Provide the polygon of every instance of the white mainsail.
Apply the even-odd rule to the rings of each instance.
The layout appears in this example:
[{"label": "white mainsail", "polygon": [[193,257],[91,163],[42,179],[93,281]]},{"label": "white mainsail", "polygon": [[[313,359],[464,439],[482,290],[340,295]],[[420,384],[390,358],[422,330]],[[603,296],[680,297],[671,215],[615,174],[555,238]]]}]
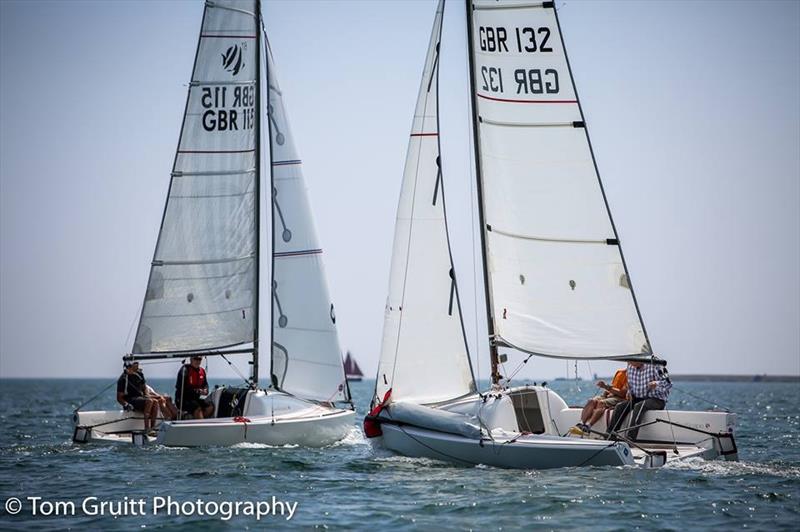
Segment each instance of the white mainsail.
[{"label": "white mainsail", "polygon": [[460,307],[448,242],[438,136],[438,56],[444,0],[438,6],[425,62],[409,143],[397,213],[388,297],[386,306],[381,353],[376,384],[376,394],[380,399],[391,387],[393,400],[420,403],[432,403],[455,398],[474,392],[475,385],[463,330]]},{"label": "white mainsail", "polygon": [[133,350],[134,354],[210,349],[252,342],[256,325],[256,268],[255,183],[256,175],[255,94],[258,85],[256,79],[256,0],[219,0],[206,4],[179,143],[172,172],[169,192]]},{"label": "white mainsail", "polygon": [[289,128],[281,91],[277,81],[271,53],[267,48],[268,114],[271,141],[273,246],[272,313],[272,367],[273,383],[283,390],[303,398],[325,401],[349,401],[335,319],[335,311],[329,295],[322,258],[322,250],[317,238],[307,194],[301,163]]},{"label": "white mainsail", "polygon": [[491,311],[498,343],[536,354],[569,358],[612,358],[651,352],[637,308],[592,154],[562,40],[553,2],[532,2],[524,0],[476,0],[472,2],[471,26],[480,170],[481,174]]}]

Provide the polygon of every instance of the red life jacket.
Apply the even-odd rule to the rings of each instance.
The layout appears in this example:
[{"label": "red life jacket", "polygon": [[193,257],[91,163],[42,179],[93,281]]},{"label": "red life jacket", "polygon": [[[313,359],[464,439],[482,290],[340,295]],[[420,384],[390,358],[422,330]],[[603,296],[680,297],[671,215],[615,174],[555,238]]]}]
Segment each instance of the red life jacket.
[{"label": "red life jacket", "polygon": [[188,367],[187,379],[188,385],[191,389],[201,389],[207,387],[207,383],[205,370],[202,367],[196,368],[190,365]]}]

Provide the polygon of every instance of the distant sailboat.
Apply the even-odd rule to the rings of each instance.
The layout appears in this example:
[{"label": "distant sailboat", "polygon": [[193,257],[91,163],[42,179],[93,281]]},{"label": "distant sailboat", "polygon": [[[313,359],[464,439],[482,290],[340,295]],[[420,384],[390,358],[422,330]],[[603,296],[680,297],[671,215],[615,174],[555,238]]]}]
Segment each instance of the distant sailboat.
[{"label": "distant sailboat", "polygon": [[652,354],[599,178],[566,55],[554,2],[521,0],[465,0],[478,205],[488,333],[492,387],[487,392],[478,393],[467,347],[457,283],[449,246],[444,188],[447,166],[441,157],[438,101],[440,54],[444,0],[440,0],[434,21],[412,125],[398,207],[382,346],[372,410],[365,420],[365,432],[398,453],[463,463],[525,469],[593,465],[662,465],[667,461],[691,456],[736,458],[735,414],[720,412],[646,411],[639,436],[645,443],[566,437],[567,430],[580,420],[580,409],[568,407],[562,398],[545,386],[509,387],[509,377],[499,374],[509,353],[567,359],[607,359],[664,364]]},{"label": "distant sailboat", "polygon": [[[218,387],[207,397],[215,406],[214,418],[161,422],[157,442],[174,446],[229,445],[244,442],[321,446],[335,442],[351,431],[354,415],[341,360],[334,308],[331,303],[299,158],[294,145],[260,13],[261,0],[216,0],[206,2],[185,113],[160,231],[132,352],[124,360],[184,359],[193,355],[228,357],[241,354],[250,355],[251,370],[246,388]],[[76,412],[75,441],[147,441],[140,414],[116,411]],[[267,388],[259,388],[259,363],[268,345],[271,381]],[[272,232],[262,247],[260,235],[261,207],[270,208]],[[261,303],[272,303],[272,324],[262,336],[258,321]],[[262,264],[272,265],[267,283],[261,283]],[[263,166],[267,168],[267,194],[261,193]]]},{"label": "distant sailboat", "polygon": [[363,380],[363,373],[355,360],[348,351],[346,355],[344,363],[345,373],[347,380],[355,382]]}]

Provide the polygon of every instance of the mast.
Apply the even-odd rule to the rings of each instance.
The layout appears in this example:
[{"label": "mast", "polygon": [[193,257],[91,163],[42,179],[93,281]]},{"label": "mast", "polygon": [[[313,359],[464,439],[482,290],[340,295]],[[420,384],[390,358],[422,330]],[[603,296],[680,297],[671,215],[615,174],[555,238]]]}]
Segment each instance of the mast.
[{"label": "mast", "polygon": [[[269,80],[271,73],[269,70],[269,60],[268,55],[270,51],[263,20],[259,19],[259,30],[264,36],[265,46],[264,53],[266,88],[267,111],[268,121],[266,130],[270,156],[269,176],[270,182],[269,190],[270,198],[270,300],[271,309],[270,314],[269,339],[270,367],[270,386],[277,387],[274,377],[274,363],[272,354],[274,339],[273,321],[274,305],[273,301],[275,284],[275,262],[274,258],[275,252],[275,205],[273,195],[275,191],[274,178],[274,171],[272,163],[273,156],[272,141],[272,128],[269,122],[272,118],[273,113],[270,94],[271,90]],[[258,126],[260,132],[261,110],[258,110],[259,118]],[[259,66],[261,59],[259,53]],[[260,6],[260,0],[257,0]]]},{"label": "mast", "polygon": [[261,263],[260,228],[261,222],[260,211],[261,195],[260,191],[261,169],[261,139],[260,130],[261,118],[260,113],[261,90],[260,73],[261,55],[260,51],[262,31],[261,26],[261,0],[256,0],[255,9],[255,24],[256,28],[255,51],[255,110],[254,114],[255,138],[255,174],[254,189],[255,199],[254,203],[255,215],[255,283],[254,324],[253,356],[252,364],[251,387],[255,389],[258,383],[259,371],[259,329],[260,285],[260,267]]},{"label": "mast", "polygon": [[500,376],[498,370],[499,359],[495,339],[495,332],[491,290],[488,269],[484,214],[483,191],[480,152],[479,118],[478,113],[477,91],[475,85],[475,70],[474,65],[472,0],[465,0],[466,11],[468,48],[469,71],[473,133],[474,156],[476,169],[476,178],[482,263],[485,294],[485,303],[489,344],[491,371],[491,384],[498,384]]}]

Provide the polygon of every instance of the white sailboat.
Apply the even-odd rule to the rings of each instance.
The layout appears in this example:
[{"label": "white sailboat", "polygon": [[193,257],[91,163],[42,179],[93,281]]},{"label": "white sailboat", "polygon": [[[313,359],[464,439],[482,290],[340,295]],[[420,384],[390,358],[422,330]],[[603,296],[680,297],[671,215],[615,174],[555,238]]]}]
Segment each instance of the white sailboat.
[{"label": "white sailboat", "polygon": [[[230,445],[243,442],[324,446],[343,438],[353,427],[354,413],[341,359],[334,308],[331,303],[299,158],[289,128],[281,92],[260,15],[260,0],[217,0],[206,2],[186,108],[164,213],[133,349],[125,360],[183,359],[192,356],[252,356],[248,385],[242,388],[218,387],[206,398],[214,404],[214,418],[161,421],[156,438],[143,434],[142,414],[119,411],[78,411],[75,416],[75,442],[153,442],[169,446]],[[258,387],[259,362],[265,339],[259,335],[259,309],[264,292],[272,303],[272,322],[266,340],[270,352],[271,382],[267,388]],[[270,206],[272,234],[268,244],[260,245],[261,205]],[[259,278],[264,256],[271,265],[268,285]],[[261,192],[263,167],[268,168],[269,194]],[[262,128],[262,117],[270,127]]]},{"label": "white sailboat", "polygon": [[[499,374],[500,348],[517,354],[573,359],[635,360],[663,364],[652,353],[601,184],[564,47],[554,3],[523,0],[466,0],[478,204],[492,382],[491,390],[478,394],[464,334],[455,274],[449,248],[443,189],[447,168],[441,157],[439,138],[438,79],[444,0],[439,1],[428,50],[411,133],[398,210],[382,347],[372,410],[365,421],[365,432],[386,447],[404,455],[511,468],[540,468],[599,465],[662,465],[667,461],[691,456],[737,458],[733,433],[735,414],[722,412],[650,411],[644,415],[638,441],[567,437],[568,430],[580,420],[580,409],[568,407],[564,400],[546,386],[513,387]],[[595,427],[605,432],[607,418]]]}]

